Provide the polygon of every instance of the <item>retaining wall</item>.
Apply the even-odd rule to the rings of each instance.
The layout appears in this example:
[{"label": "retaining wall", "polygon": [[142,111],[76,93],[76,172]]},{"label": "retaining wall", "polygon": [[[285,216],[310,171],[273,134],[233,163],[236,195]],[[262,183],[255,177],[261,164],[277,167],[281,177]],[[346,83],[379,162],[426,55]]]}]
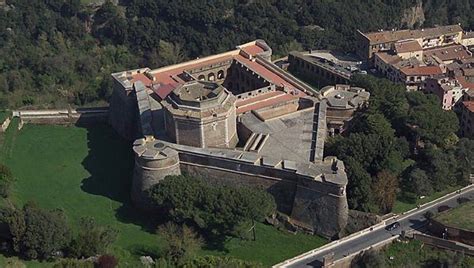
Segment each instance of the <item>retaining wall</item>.
[{"label": "retaining wall", "polygon": [[70,109],[48,110],[25,110],[13,111],[13,116],[18,116],[23,123],[41,124],[79,124],[100,123],[107,122],[108,114],[108,107],[102,107],[100,108],[88,108]]},{"label": "retaining wall", "polygon": [[459,242],[443,239],[427,235],[421,234],[414,234],[414,239],[418,240],[426,244],[444,249],[446,249],[460,252],[464,252],[464,253],[469,255],[474,256],[474,247],[459,243]]},{"label": "retaining wall", "polygon": [[429,231],[436,235],[440,237],[442,237],[443,233],[446,229],[447,231],[447,237],[448,239],[457,241],[470,245],[474,246],[474,232],[472,231],[462,229],[446,225],[440,222],[435,219],[431,219],[428,225],[428,227]]}]

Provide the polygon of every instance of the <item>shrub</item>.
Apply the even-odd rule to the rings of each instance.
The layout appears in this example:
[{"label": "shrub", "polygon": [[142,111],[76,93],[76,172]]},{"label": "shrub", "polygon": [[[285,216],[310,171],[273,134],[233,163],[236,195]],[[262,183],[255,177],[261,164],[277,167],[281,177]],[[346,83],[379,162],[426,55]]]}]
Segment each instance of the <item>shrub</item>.
[{"label": "shrub", "polygon": [[103,255],[99,257],[97,261],[97,266],[100,268],[113,268],[117,266],[118,264],[118,260],[112,255]]},{"label": "shrub", "polygon": [[42,209],[31,203],[27,203],[22,210],[12,209],[7,209],[2,211],[1,220],[6,226],[9,232],[9,236],[11,237],[12,247],[15,252],[29,259],[47,259],[57,255],[70,243],[70,229],[67,223],[66,218],[63,212],[59,210],[54,210],[50,211]]},{"label": "shrub", "polygon": [[5,198],[9,197],[11,189],[11,185],[13,181],[13,177],[11,172],[10,169],[6,166],[2,164],[0,164],[0,196],[4,198]]},{"label": "shrub", "polygon": [[259,268],[264,266],[258,263],[236,259],[231,257],[209,256],[204,256],[202,257],[198,257],[191,260],[185,263],[182,267],[192,268],[197,267],[195,268],[206,267],[217,267],[240,268]]},{"label": "shrub", "polygon": [[97,255],[105,253],[106,249],[116,240],[117,235],[117,231],[111,228],[107,227],[97,226],[94,219],[89,217],[81,218],[80,229],[79,234],[72,241],[69,249],[71,256],[78,257],[88,257]]},{"label": "shrub", "polygon": [[59,261],[55,263],[54,262],[53,268],[94,268],[94,263],[91,261],[84,260],[70,259],[63,259]]},{"label": "shrub", "polygon": [[202,247],[203,241],[200,236],[195,233],[192,229],[186,226],[180,226],[176,224],[169,222],[159,228],[158,231],[165,239],[167,242],[167,247],[164,252],[164,256],[171,264],[178,265],[194,257],[195,253]]}]

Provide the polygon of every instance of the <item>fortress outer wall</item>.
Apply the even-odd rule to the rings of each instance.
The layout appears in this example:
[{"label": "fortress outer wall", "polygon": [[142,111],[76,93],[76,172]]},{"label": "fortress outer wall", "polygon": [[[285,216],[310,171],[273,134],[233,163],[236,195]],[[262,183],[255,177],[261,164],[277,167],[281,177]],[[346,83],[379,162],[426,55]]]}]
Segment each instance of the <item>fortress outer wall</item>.
[{"label": "fortress outer wall", "polygon": [[[152,146],[143,140],[137,140],[134,147],[136,159],[132,191],[132,199],[138,207],[146,210],[151,208],[147,199],[146,191],[169,175],[178,175],[182,173],[200,177],[212,184],[222,184],[236,187],[243,186],[257,187],[268,192],[274,196],[278,210],[286,214],[290,215],[295,224],[313,232],[328,237],[334,237],[344,228],[347,222],[347,216],[348,210],[345,193],[345,184],[338,184],[300,174],[295,169],[286,169],[281,166],[271,166],[259,165],[254,162],[238,159],[175,149],[166,145],[157,146],[158,142]],[[345,176],[343,168],[336,171]]]}]

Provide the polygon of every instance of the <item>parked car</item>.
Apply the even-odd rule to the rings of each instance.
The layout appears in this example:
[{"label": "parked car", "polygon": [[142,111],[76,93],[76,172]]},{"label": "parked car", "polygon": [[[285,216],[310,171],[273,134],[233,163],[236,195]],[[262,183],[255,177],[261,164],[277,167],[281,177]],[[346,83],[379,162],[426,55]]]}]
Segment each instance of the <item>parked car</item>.
[{"label": "parked car", "polygon": [[392,231],[400,227],[400,223],[399,222],[395,222],[391,224],[386,227],[387,232],[388,231]]}]

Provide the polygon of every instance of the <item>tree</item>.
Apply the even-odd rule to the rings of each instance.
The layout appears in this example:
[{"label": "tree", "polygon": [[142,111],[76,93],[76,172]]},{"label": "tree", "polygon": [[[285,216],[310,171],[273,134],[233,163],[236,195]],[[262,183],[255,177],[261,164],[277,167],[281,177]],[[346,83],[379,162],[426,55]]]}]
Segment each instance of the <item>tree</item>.
[{"label": "tree", "polygon": [[169,222],[158,228],[158,233],[163,236],[167,243],[167,246],[164,252],[164,256],[168,261],[177,266],[193,258],[202,245],[204,241],[193,230],[185,225],[181,226],[174,223]]},{"label": "tree", "polygon": [[347,193],[348,191],[348,201],[350,209],[355,209],[363,211],[370,211],[373,206],[372,200],[371,189],[371,179],[370,174],[368,174],[356,160],[352,158],[348,158],[345,162],[348,178]]},{"label": "tree", "polygon": [[377,112],[375,113],[365,113],[361,115],[358,121],[354,123],[354,129],[350,132],[354,133],[355,132],[363,133],[368,135],[373,134],[380,136],[386,139],[393,139],[395,131],[391,126],[390,122],[385,118],[383,114]]},{"label": "tree", "polygon": [[207,232],[210,236],[223,237],[226,235],[236,235],[236,231],[238,226],[252,220],[261,221],[267,216],[271,215],[276,209],[275,201],[271,195],[261,190],[247,187],[233,187],[211,184],[206,183],[203,179],[184,176],[168,176],[158,184],[152,187],[149,191],[149,195],[154,205],[158,209],[172,221],[179,224],[186,223],[192,224]]},{"label": "tree", "polygon": [[412,105],[405,121],[406,125],[409,126],[408,131],[413,137],[418,137],[422,140],[431,142],[437,145],[441,145],[444,143],[448,142],[453,133],[457,132],[459,125],[456,115],[453,111],[444,111],[438,103],[435,96],[431,96],[419,95],[423,93],[419,92],[417,94],[411,93],[407,96],[411,96],[410,101]]},{"label": "tree", "polygon": [[11,185],[13,181],[13,176],[10,170],[6,165],[0,164],[0,196],[4,198],[7,198],[10,194],[11,189]]},{"label": "tree", "polygon": [[158,53],[160,61],[159,66],[165,66],[178,63],[183,61],[185,57],[181,47],[179,44],[175,44],[161,40],[159,42],[159,48]]},{"label": "tree", "polygon": [[375,201],[379,208],[381,213],[387,213],[391,211],[396,200],[397,193],[398,187],[398,179],[394,175],[387,171],[384,170],[378,173],[373,184],[373,192],[375,197]]},{"label": "tree", "polygon": [[364,268],[382,268],[386,266],[385,260],[383,257],[383,255],[374,250],[370,250],[362,253],[362,256],[359,256],[355,258],[352,262],[351,267]]},{"label": "tree", "polygon": [[434,214],[433,212],[429,211],[428,211],[424,213],[423,216],[425,219],[429,221],[429,220],[433,218]]},{"label": "tree", "polygon": [[430,178],[432,187],[436,191],[440,191],[444,189],[448,186],[456,185],[457,181],[457,172],[459,169],[459,165],[456,159],[452,150],[445,150],[431,144],[427,144],[424,149],[420,150],[418,162],[419,167],[426,171],[429,179]]},{"label": "tree", "polygon": [[58,210],[47,211],[42,209],[31,203],[29,203],[24,206],[22,211],[12,211],[7,220],[8,225],[12,238],[15,252],[19,253],[29,259],[47,259],[53,256],[59,251],[63,250],[70,242],[70,230],[63,212]]},{"label": "tree", "polygon": [[415,168],[409,173],[408,178],[408,186],[407,188],[414,193],[419,196],[424,195],[430,195],[433,191],[430,180],[424,170],[417,168]]},{"label": "tree", "polygon": [[283,45],[280,50],[281,50],[282,54],[280,55],[287,56],[290,52],[295,51],[303,51],[303,46],[298,41],[294,40],[291,41]]},{"label": "tree", "polygon": [[459,141],[456,147],[455,156],[459,164],[457,179],[458,177],[458,184],[465,185],[469,183],[470,175],[474,173],[474,140],[464,138]]},{"label": "tree", "polygon": [[93,218],[87,217],[81,219],[80,224],[79,234],[72,241],[69,249],[72,256],[77,257],[89,257],[105,253],[107,248],[116,240],[117,235],[117,231],[109,227],[98,226]]}]

